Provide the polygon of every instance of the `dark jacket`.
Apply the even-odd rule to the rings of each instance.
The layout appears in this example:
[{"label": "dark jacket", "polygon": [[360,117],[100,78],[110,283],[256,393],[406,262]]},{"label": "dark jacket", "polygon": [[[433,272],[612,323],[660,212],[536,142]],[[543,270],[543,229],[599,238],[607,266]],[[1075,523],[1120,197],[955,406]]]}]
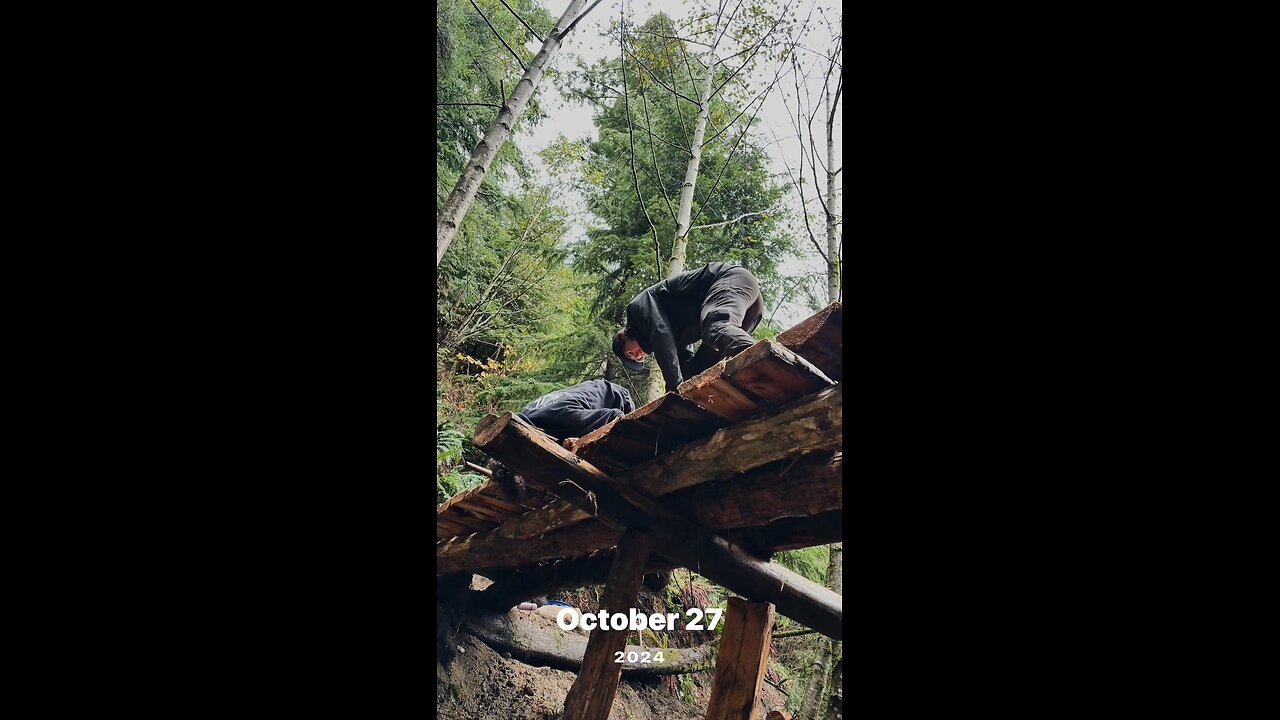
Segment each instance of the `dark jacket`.
[{"label": "dark jacket", "polygon": [[741,266],[716,262],[675,276],[654,285],[637,295],[627,307],[627,321],[628,335],[634,339],[646,353],[653,354],[663,373],[668,390],[673,389],[681,380],[679,363],[682,355],[686,361],[694,354],[688,346],[701,339],[702,331],[700,313],[705,299],[712,284],[730,270]]},{"label": "dark jacket", "polygon": [[543,395],[525,406],[519,413],[529,422],[558,440],[573,437],[580,437],[635,409],[635,405],[626,389],[603,379],[595,379]]}]

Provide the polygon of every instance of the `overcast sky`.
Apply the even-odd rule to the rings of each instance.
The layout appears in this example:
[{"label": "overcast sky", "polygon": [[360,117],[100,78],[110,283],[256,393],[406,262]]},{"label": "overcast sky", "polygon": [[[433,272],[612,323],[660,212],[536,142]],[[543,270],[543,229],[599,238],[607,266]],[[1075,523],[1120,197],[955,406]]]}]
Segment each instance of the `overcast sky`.
[{"label": "overcast sky", "polygon": [[[772,171],[787,185],[787,164],[795,174],[801,157],[794,127],[795,97],[786,98],[791,110],[784,107],[783,92],[794,93],[790,71],[785,69],[783,78],[767,98],[758,116],[759,126],[754,135],[772,159]],[[596,137],[591,107],[565,101],[551,82],[543,82],[538,89],[541,105],[548,115],[521,145],[531,151],[543,149],[561,133],[571,140]],[[619,53],[619,49],[602,35],[610,20],[619,18],[619,1],[604,0],[575,29],[552,64],[561,71],[573,68],[579,58],[589,65]],[[801,43],[809,50],[799,50],[799,58],[805,70],[825,61],[816,53],[829,53],[834,44],[826,22],[835,28],[841,12],[837,0],[790,0],[799,22],[809,15],[812,24]],[[657,12],[664,12],[678,22],[687,18],[690,4],[677,0],[627,0],[628,27],[641,25]],[[805,235],[801,236],[803,257],[789,261],[783,265],[784,274],[795,275],[808,271],[825,272],[825,265]],[[807,307],[786,302],[776,314],[781,327],[788,327],[812,313]],[[777,72],[777,62],[760,62],[751,81],[752,88],[763,88]],[[847,93],[842,92],[835,117],[835,166],[843,166],[841,140],[842,113]],[[544,0],[543,5],[555,19],[562,15],[571,0]],[[816,141],[825,162],[825,129],[820,119],[813,122]],[[822,88],[822,72],[813,72],[808,91],[816,103]],[[814,201],[810,204],[810,222],[823,223],[821,208]],[[575,193],[565,198],[566,204],[582,208],[585,201]],[[580,224],[570,232],[569,240],[577,240],[586,229]],[[786,204],[798,211],[800,202],[793,190]],[[813,178],[807,172],[806,199],[810,201]],[[767,298],[766,316],[773,311],[778,298]],[[825,231],[815,229],[815,234],[825,250]],[[843,187],[844,172],[836,178],[837,189]],[[798,232],[804,234],[803,221],[798,219]],[[534,41],[528,48],[535,53],[539,49]],[[704,223],[726,218],[704,218]],[[821,293],[825,304],[825,281]],[[789,0],[772,0],[784,4]],[[822,187],[825,196],[825,178]]]}]

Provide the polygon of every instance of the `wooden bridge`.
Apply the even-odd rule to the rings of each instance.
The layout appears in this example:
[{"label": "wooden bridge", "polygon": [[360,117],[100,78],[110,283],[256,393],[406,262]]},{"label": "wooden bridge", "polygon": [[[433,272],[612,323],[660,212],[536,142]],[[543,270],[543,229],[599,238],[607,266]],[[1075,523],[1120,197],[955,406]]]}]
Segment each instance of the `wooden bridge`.
[{"label": "wooden bridge", "polygon": [[[601,608],[622,613],[632,606],[644,572],[687,566],[743,597],[730,599],[707,717],[746,717],[760,689],[774,610],[837,640],[842,626],[842,597],[769,560],[774,551],[840,542],[842,514],[842,309],[837,302],[769,341],[762,341],[681,384],[679,388],[588,435],[570,452],[512,413],[484,418],[477,427],[474,444],[525,477],[529,495],[518,503],[506,498],[492,482],[453,497],[437,509],[437,575],[478,572],[496,583],[475,595],[474,605],[500,610],[554,589],[606,582]],[[626,632],[592,631],[579,675],[566,700],[565,719],[607,718],[621,672],[612,655],[625,646]]]}]

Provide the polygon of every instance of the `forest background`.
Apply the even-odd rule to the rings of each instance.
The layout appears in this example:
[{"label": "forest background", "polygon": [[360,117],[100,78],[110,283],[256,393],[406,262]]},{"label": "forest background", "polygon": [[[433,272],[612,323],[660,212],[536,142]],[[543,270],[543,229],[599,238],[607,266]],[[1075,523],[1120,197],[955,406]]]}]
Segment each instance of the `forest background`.
[{"label": "forest background", "polygon": [[[716,0],[584,3],[580,0],[437,0],[436,189],[439,216],[503,104],[509,101],[567,8],[579,16],[480,180],[437,264],[437,503],[485,480],[462,463],[480,459],[468,440],[483,415],[514,411],[543,393],[602,376],[629,389],[639,405],[661,393],[657,372],[629,373],[613,356],[609,345],[632,296],[675,272],[715,261],[741,263],[760,279],[766,316],[754,336],[769,338],[841,297],[843,44],[840,6],[831,0]],[[816,634],[787,637],[779,662],[793,679],[789,704],[804,717],[816,713],[841,649]],[[778,561],[839,591],[840,545],[781,553]],[[728,592],[701,578],[713,602],[722,606]]]}]

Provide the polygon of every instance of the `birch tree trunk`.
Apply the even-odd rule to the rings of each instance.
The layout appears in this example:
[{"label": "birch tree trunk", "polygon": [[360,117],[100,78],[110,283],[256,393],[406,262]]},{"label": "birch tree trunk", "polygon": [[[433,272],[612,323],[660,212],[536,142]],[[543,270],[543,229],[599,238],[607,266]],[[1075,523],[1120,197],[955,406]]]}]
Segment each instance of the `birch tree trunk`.
[{"label": "birch tree trunk", "polygon": [[840,301],[841,275],[842,270],[839,263],[839,243],[836,230],[840,208],[835,188],[836,173],[833,137],[832,99],[828,88],[826,93],[827,99],[826,115],[828,119],[827,126],[827,210],[828,302]]},{"label": "birch tree trunk", "polygon": [[699,171],[703,140],[710,112],[710,97],[713,89],[714,69],[716,65],[712,63],[707,69],[703,90],[700,98],[699,113],[696,120],[690,150],[690,157],[681,191],[672,260],[668,272],[668,278],[684,271],[685,262],[687,254],[687,237],[691,220],[691,210],[695,186]]},{"label": "birch tree trunk", "polygon": [[[668,279],[684,271],[693,197],[699,171],[703,140],[710,112],[710,98],[714,85],[714,73],[715,63],[708,67],[700,100],[699,113],[696,119],[690,149],[690,155],[681,192],[672,258],[668,271]],[[665,391],[665,382],[661,369],[655,361],[650,371],[647,400],[652,401],[662,396]]]},{"label": "birch tree trunk", "polygon": [[479,187],[497,152],[506,140],[550,62],[559,52],[565,35],[576,20],[579,12],[587,0],[572,0],[510,96],[506,99],[496,119],[489,127],[484,137],[476,148],[437,218],[437,268],[456,233]]}]

